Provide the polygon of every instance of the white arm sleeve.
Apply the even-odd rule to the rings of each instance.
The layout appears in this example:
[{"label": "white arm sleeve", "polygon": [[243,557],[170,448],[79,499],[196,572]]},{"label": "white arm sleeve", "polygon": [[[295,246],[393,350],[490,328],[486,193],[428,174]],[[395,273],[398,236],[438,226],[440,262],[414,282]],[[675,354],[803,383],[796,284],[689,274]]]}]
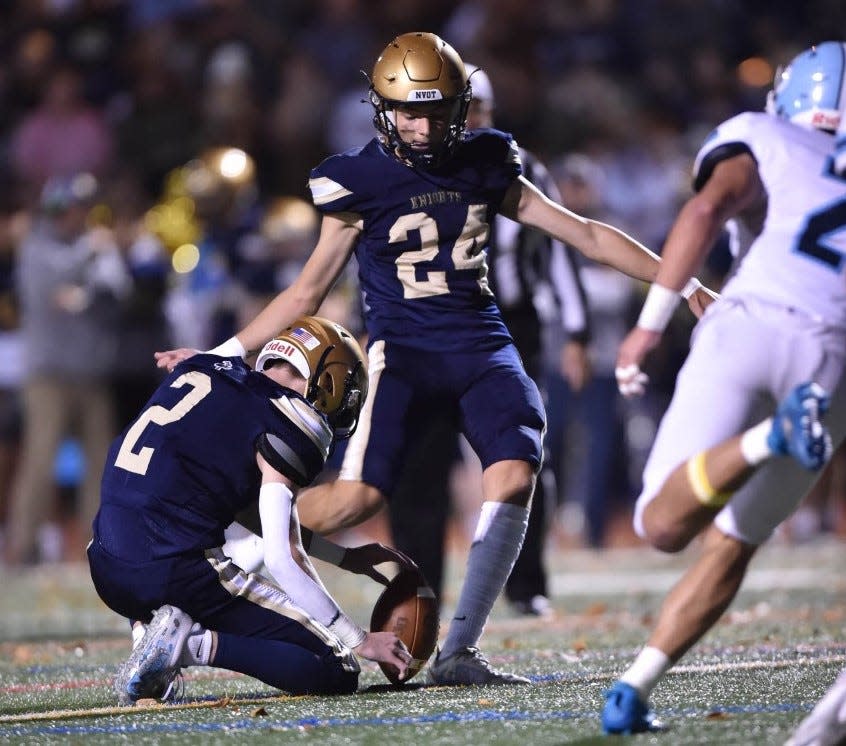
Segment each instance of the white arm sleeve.
[{"label": "white arm sleeve", "polygon": [[279,482],[262,484],[259,495],[259,508],[264,544],[264,562],[268,570],[281,588],[286,592],[293,602],[316,620],[331,630],[350,648],[358,647],[366,635],[365,631],[346,616],[319,580],[307,573],[294,559],[290,542],[290,531],[293,507],[293,494],[287,486]]}]

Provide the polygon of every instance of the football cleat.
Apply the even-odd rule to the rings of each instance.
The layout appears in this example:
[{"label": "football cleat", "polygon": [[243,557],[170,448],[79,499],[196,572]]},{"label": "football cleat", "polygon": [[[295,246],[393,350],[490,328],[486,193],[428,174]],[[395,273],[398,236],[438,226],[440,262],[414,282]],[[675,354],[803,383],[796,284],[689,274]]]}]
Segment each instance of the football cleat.
[{"label": "football cleat", "polygon": [[815,706],[811,712],[799,725],[785,746],[835,746],[846,743],[846,670],[840,674],[835,682],[825,695]]},{"label": "football cleat", "polygon": [[528,599],[513,599],[508,602],[515,613],[525,616],[532,616],[544,618],[550,618],[554,616],[554,612],[551,604],[549,600],[545,595],[538,594]]},{"label": "football cleat", "polygon": [[628,735],[636,733],[661,731],[666,729],[662,722],[657,719],[646,703],[641,700],[639,692],[633,686],[618,680],[605,694],[606,701],[602,714],[602,726],[605,733],[610,734],[623,734]]},{"label": "football cleat", "polygon": [[812,382],[799,385],[780,403],[773,418],[771,431],[767,438],[767,444],[773,453],[791,456],[808,470],[819,470],[832,456],[832,443],[830,434],[820,421],[821,416],[827,411],[829,404],[829,396],[818,384]]},{"label": "football cleat", "polygon": [[120,705],[131,705],[144,698],[158,699],[162,701],[176,701],[184,695],[181,674],[184,645],[191,631],[193,622],[189,616],[174,606],[166,605],[156,611],[143,636],[119,671],[114,684]]},{"label": "football cleat", "polygon": [[427,675],[427,683],[436,686],[500,685],[530,684],[529,678],[494,669],[478,648],[470,646],[462,649],[447,657],[441,657],[441,650],[437,651],[434,661],[430,664]]}]

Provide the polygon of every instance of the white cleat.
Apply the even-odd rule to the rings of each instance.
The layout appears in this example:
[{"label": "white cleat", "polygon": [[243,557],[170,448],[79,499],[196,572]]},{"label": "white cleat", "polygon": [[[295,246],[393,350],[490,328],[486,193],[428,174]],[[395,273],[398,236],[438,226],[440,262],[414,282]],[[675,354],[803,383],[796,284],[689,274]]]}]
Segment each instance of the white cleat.
[{"label": "white cleat", "polygon": [[135,645],[129,659],[120,667],[114,686],[120,705],[131,705],[144,698],[151,698],[163,701],[174,701],[182,697],[181,673],[183,650],[193,624],[192,619],[178,608],[170,605],[166,605],[158,609],[140,641]]},{"label": "white cleat", "polygon": [[785,746],[837,746],[841,744],[846,744],[846,670],[844,670],[824,696],[816,705],[811,712],[799,725]]}]

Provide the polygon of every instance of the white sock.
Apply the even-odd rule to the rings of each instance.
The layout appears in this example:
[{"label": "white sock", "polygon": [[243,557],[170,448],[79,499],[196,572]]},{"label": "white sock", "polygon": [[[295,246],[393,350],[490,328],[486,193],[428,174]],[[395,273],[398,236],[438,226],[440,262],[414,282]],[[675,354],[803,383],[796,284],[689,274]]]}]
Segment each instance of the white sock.
[{"label": "white sock", "polygon": [[640,652],[632,664],[619,679],[637,689],[643,701],[647,701],[653,689],[664,674],[672,665],[670,658],[660,650],[654,647],[646,646]]},{"label": "white sock", "polygon": [[447,657],[466,647],[476,646],[492,607],[503,588],[521,548],[528,524],[529,511],[527,507],[505,503],[489,501],[483,503],[474,538],[469,553],[463,586],[441,655]]},{"label": "white sock", "polygon": [[755,466],[772,457],[773,453],[767,443],[767,439],[771,431],[773,421],[771,417],[762,422],[743,433],[741,437],[740,445],[741,453],[748,464]]},{"label": "white sock", "polygon": [[212,648],[212,632],[201,627],[198,623],[194,623],[184,645],[181,664],[184,667],[201,665],[205,666],[209,664]]},{"label": "white sock", "polygon": [[135,649],[140,642],[144,635],[146,631],[146,625],[139,622],[134,624],[131,629],[132,641],[132,648]]}]

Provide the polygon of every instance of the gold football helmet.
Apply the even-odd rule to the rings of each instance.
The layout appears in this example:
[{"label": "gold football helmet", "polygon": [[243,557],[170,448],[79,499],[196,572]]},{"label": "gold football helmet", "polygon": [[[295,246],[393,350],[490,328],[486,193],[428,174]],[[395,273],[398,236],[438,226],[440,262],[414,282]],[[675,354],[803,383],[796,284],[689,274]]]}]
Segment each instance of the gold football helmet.
[{"label": "gold football helmet", "polygon": [[183,167],[185,192],[194,201],[197,211],[205,217],[219,217],[220,212],[232,209],[239,209],[251,203],[256,193],[256,167],[253,158],[243,150],[233,147],[215,147],[206,150]]},{"label": "gold football helmet", "polygon": [[257,358],[256,369],[262,371],[272,360],[283,360],[291,364],[308,381],[305,397],[316,409],[325,414],[338,439],[350,438],[357,425],[360,412],[367,395],[368,383],[364,354],[355,338],[340,324],[318,316],[304,316],[297,320],[264,346]]},{"label": "gold football helmet", "polygon": [[[374,66],[371,77],[370,101],[375,110],[373,123],[384,139],[387,146],[414,165],[425,168],[439,165],[452,154],[463,136],[471,92],[463,62],[455,49],[434,33],[413,32],[397,36],[381,53]],[[426,152],[415,151],[401,140],[397,132],[392,111],[401,104],[443,104],[445,101],[452,104],[447,133],[442,144]]]}]

